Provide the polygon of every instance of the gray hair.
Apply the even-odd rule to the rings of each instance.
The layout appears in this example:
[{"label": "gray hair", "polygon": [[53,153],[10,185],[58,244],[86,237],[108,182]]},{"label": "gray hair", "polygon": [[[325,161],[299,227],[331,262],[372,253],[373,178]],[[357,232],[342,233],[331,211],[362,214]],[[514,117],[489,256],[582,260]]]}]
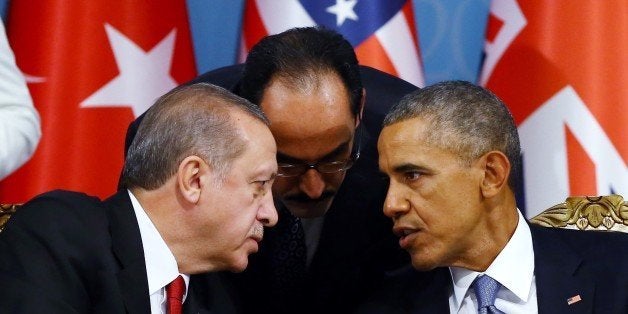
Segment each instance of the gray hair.
[{"label": "gray hair", "polygon": [[464,162],[470,163],[486,153],[494,150],[503,152],[508,158],[511,164],[511,175],[509,181],[510,187],[515,190],[519,174],[521,153],[519,138],[513,117],[503,102],[490,91],[465,81],[445,81],[416,91],[407,95],[394,106],[385,118],[383,123],[384,127],[405,120],[413,118],[421,118],[427,121],[430,131],[427,135],[426,141],[431,145],[454,152],[459,155]]},{"label": "gray hair", "polygon": [[180,162],[188,156],[195,155],[206,161],[218,173],[219,183],[223,181],[233,161],[245,151],[246,147],[239,129],[229,113],[235,110],[239,110],[269,126],[269,122],[260,108],[220,87],[205,83],[179,86],[158,99],[147,112],[129,148],[122,175],[121,186],[126,188],[139,187],[150,190],[160,187],[176,172]]}]

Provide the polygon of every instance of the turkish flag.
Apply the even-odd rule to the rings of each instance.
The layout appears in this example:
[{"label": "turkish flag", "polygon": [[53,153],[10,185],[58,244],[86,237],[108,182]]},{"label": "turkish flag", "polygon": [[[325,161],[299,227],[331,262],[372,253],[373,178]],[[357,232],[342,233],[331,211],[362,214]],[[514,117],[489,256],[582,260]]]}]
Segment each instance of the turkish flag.
[{"label": "turkish flag", "polygon": [[291,28],[321,25],[342,34],[354,47],[360,64],[367,65],[401,78],[420,87],[424,86],[423,68],[421,62],[411,0],[386,0],[366,1],[344,0],[247,0],[245,6],[240,58],[243,62],[250,48],[265,36],[280,33]]},{"label": "turkish flag", "polygon": [[123,163],[124,136],[129,123],[147,109],[158,97],[177,85],[194,77],[196,72],[185,4],[184,0],[67,1],[63,0],[12,1],[8,14],[8,36],[19,66],[25,74],[35,105],[41,116],[42,138],[34,157],[21,169],[0,183],[0,202],[23,202],[44,191],[60,188],[81,191],[104,198],[116,191],[117,182]]},{"label": "turkish flag", "polygon": [[523,174],[525,198],[520,201],[519,207],[526,207],[528,218],[572,195],[604,195],[612,193],[628,195],[628,171],[626,165],[628,158],[628,133],[625,126],[628,122],[628,0],[580,0],[530,1],[496,0],[492,2],[487,34],[486,55],[481,81],[509,106],[518,125],[523,152]]}]

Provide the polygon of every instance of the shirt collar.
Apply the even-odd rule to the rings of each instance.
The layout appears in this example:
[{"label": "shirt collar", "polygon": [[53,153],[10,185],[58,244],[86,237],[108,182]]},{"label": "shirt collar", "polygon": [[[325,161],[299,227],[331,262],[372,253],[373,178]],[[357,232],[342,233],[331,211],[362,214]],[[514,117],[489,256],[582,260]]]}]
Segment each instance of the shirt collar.
[{"label": "shirt collar", "polygon": [[[158,231],[139,202],[130,190],[128,192],[138,223],[142,240],[148,284],[149,296],[157,292],[175,279],[180,275],[175,258]],[[186,284],[186,291],[185,295],[187,295],[187,288],[189,284],[189,275],[182,275]]]},{"label": "shirt collar", "polygon": [[[534,273],[534,254],[531,233],[526,221],[518,209],[518,223],[513,235],[504,248],[495,259],[483,274],[488,275],[496,280],[520,299],[524,301],[528,299]],[[453,284],[453,291],[455,303],[458,311],[469,288],[477,276],[483,273],[481,273],[458,267],[449,267]]]}]

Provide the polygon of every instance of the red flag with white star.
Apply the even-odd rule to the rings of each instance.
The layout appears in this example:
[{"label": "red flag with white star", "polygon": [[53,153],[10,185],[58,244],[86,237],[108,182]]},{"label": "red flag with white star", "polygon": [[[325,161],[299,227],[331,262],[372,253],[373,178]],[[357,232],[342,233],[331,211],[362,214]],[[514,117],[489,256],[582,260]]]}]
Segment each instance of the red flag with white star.
[{"label": "red flag with white star", "polygon": [[242,62],[253,45],[267,35],[280,33],[291,28],[321,25],[341,33],[354,47],[360,64],[367,65],[401,78],[420,87],[424,86],[423,70],[420,56],[411,0],[387,0],[367,1],[345,0],[246,0],[240,58]]},{"label": "red flag with white star", "polygon": [[21,169],[0,183],[0,202],[23,202],[40,193],[57,188],[76,190],[104,198],[116,191],[117,182],[123,163],[124,136],[129,123],[143,112],[161,95],[177,85],[194,77],[196,73],[185,1],[158,0],[92,1],[30,0],[26,1],[12,1],[8,15],[8,36],[19,66],[26,76],[29,88],[41,117],[42,138],[34,157]]},{"label": "red flag with white star", "polygon": [[518,125],[523,152],[523,173],[525,198],[520,207],[525,206],[529,217],[572,195],[603,195],[613,193],[628,195],[628,133],[625,126],[628,122],[628,2],[624,0],[580,0],[531,1],[493,0],[491,7],[486,46],[486,58],[481,80],[509,106]]}]

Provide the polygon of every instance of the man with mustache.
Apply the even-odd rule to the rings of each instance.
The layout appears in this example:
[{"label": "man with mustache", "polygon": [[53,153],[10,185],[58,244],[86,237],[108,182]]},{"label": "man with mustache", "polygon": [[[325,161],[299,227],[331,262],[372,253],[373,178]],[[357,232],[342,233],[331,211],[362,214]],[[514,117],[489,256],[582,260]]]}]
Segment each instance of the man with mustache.
[{"label": "man with mustache", "polygon": [[210,302],[211,293],[201,280],[194,280],[196,274],[224,270],[240,272],[247,268],[249,254],[256,252],[263,237],[263,227],[273,226],[278,221],[270,189],[277,172],[275,141],[268,128],[268,121],[258,107],[220,87],[201,83],[176,88],[160,98],[147,113],[128,152],[122,176],[123,189],[104,201],[81,193],[57,190],[37,196],[15,213],[0,236],[0,285],[4,293],[0,299],[0,311],[8,313],[197,313],[226,313]]},{"label": "man with mustache", "polygon": [[277,226],[269,229],[258,254],[252,255],[250,266],[245,272],[231,276],[239,293],[241,309],[246,313],[324,313],[349,311],[380,283],[385,271],[399,266],[407,260],[407,255],[398,246],[390,230],[391,225],[381,211],[386,188],[377,170],[377,155],[375,143],[383,117],[392,103],[416,87],[404,81],[371,68],[359,66],[353,47],[339,33],[319,28],[298,28],[264,38],[251,49],[245,64],[219,69],[205,74],[194,80],[220,84],[260,106],[271,122],[270,128],[278,144],[278,176],[272,188],[280,218]]}]

